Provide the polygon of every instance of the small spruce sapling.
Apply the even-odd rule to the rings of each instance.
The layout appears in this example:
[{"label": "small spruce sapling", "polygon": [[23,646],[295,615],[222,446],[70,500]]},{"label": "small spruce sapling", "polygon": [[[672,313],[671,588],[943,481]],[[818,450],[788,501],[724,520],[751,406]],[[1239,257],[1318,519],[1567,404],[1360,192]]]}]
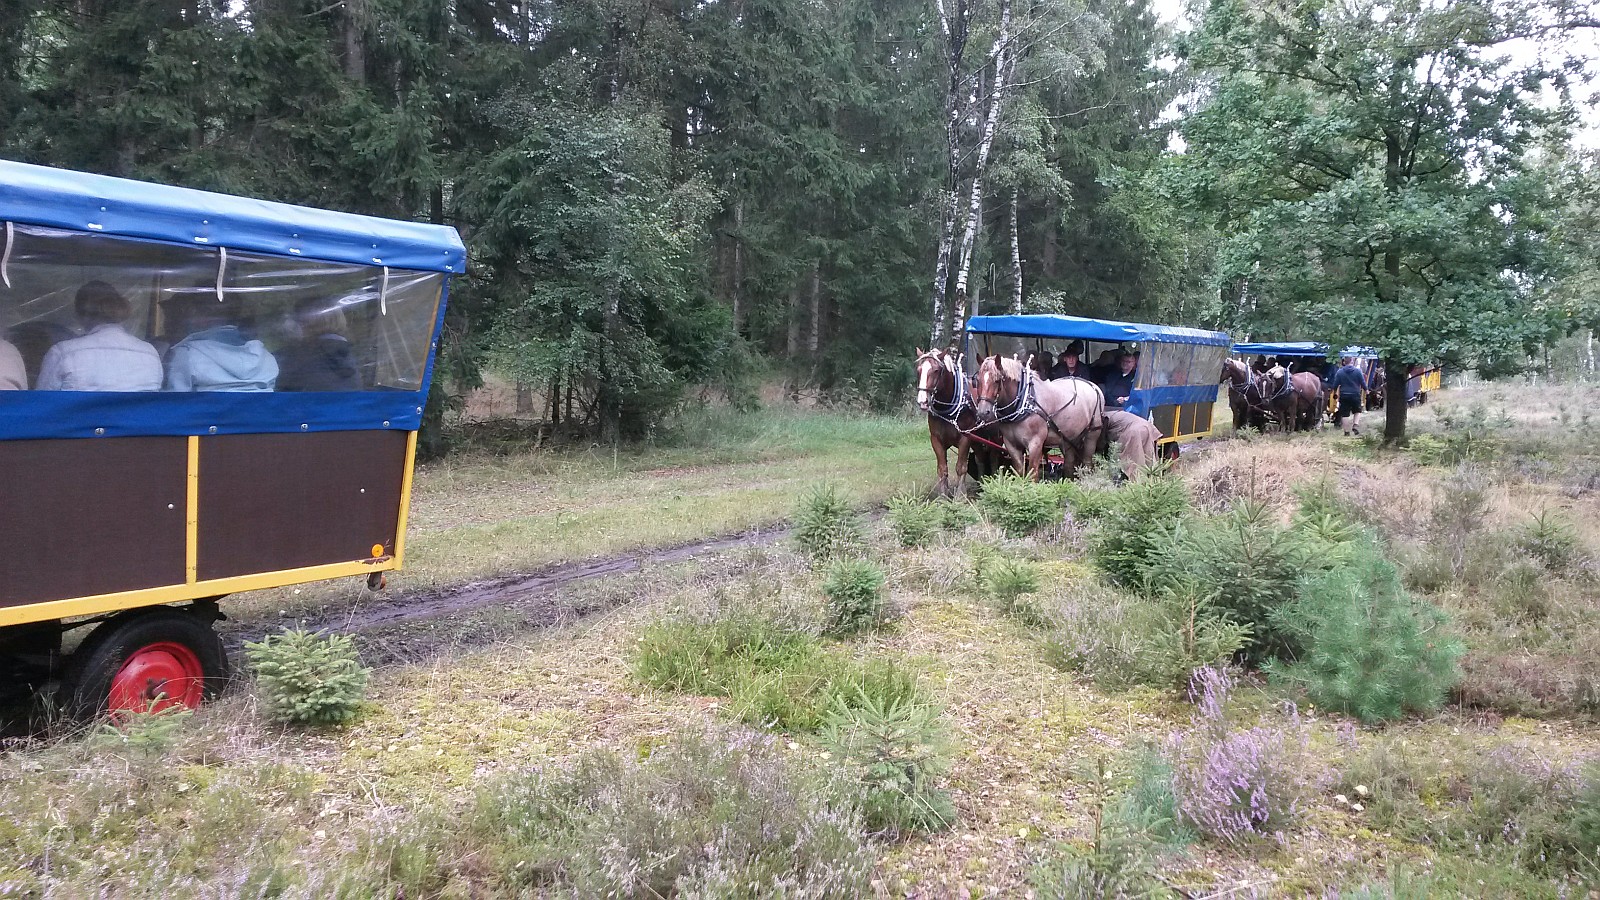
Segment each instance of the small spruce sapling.
[{"label": "small spruce sapling", "polygon": [[246,645],[247,655],[255,671],[268,717],[284,724],[318,726],[341,725],[354,719],[364,698],[371,670],[361,665],[353,640],[349,635],[322,635],[293,628]]}]

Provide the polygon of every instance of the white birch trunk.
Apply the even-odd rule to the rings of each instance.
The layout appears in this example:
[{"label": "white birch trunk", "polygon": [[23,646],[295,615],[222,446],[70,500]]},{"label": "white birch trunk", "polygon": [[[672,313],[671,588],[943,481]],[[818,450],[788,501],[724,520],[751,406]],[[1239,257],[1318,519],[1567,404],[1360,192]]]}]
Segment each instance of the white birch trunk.
[{"label": "white birch trunk", "polygon": [[956,12],[952,15],[946,7],[946,0],[936,0],[936,8],[948,55],[948,76],[946,101],[947,181],[941,204],[940,232],[931,297],[930,347],[942,347],[945,336],[946,312],[945,302],[950,272],[950,257],[954,245],[956,220],[959,213],[960,126],[964,108],[960,92],[962,64],[968,31],[968,9],[965,0],[953,0]]},{"label": "white birch trunk", "polygon": [[1012,310],[1014,315],[1021,315],[1023,311],[1023,275],[1020,251],[1019,226],[1019,190],[1013,187],[1010,205],[1009,224],[1011,252],[1011,271],[1013,287]]},{"label": "white birch trunk", "polygon": [[1002,105],[1013,54],[1010,44],[1011,0],[1002,0],[1000,22],[992,54],[994,65],[988,108],[985,117],[969,192],[968,210],[962,238],[956,281],[954,307],[952,319],[952,334],[959,335],[965,326],[969,277],[976,236],[981,220],[982,185]]}]

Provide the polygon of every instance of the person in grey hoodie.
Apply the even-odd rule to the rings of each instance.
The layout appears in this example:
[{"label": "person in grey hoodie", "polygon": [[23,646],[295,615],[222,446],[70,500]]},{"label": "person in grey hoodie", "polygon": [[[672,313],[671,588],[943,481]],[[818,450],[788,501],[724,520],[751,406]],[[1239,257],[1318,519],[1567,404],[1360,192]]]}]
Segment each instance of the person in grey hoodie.
[{"label": "person in grey hoodie", "polygon": [[183,392],[194,391],[269,392],[274,390],[279,371],[278,363],[260,340],[248,338],[239,328],[233,302],[197,300],[192,309],[191,322],[198,330],[169,349],[165,390]]}]

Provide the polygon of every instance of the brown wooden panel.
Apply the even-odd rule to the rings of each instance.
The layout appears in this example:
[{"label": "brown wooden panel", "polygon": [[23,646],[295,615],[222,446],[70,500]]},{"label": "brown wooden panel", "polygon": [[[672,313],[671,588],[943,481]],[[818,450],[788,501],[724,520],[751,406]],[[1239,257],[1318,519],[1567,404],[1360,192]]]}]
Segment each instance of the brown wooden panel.
[{"label": "brown wooden panel", "polygon": [[129,437],[92,439],[0,441],[0,607],[184,583],[187,439],[182,437]]},{"label": "brown wooden panel", "polygon": [[393,552],[405,459],[406,433],[397,431],[338,432],[207,436],[200,439],[198,577],[204,580],[371,558],[373,545],[382,545],[384,556]]}]

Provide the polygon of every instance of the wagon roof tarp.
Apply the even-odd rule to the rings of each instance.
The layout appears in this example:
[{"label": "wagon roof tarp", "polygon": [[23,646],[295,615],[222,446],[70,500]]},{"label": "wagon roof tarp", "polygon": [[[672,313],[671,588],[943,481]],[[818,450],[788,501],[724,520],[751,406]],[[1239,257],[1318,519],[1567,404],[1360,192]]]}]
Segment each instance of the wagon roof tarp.
[{"label": "wagon roof tarp", "polygon": [[0,160],[0,220],[201,246],[211,246],[346,263],[456,273],[464,272],[465,249],[454,227],[391,220],[190,189]]},{"label": "wagon roof tarp", "polygon": [[1249,354],[1328,357],[1328,346],[1325,342],[1267,342],[1241,343],[1233,345],[1233,353]]},{"label": "wagon roof tarp", "polygon": [[[1330,353],[1328,343],[1300,341],[1298,342],[1258,342],[1233,344],[1233,353],[1275,356],[1302,356],[1327,358]],[[1353,346],[1340,351],[1339,355],[1361,358],[1377,358],[1378,354],[1370,348]]]},{"label": "wagon roof tarp", "polygon": [[1142,342],[1197,344],[1219,346],[1231,345],[1231,338],[1225,333],[1184,327],[1122,322],[1054,314],[1031,315],[975,316],[968,321],[968,333],[1117,342],[1137,341]]}]

